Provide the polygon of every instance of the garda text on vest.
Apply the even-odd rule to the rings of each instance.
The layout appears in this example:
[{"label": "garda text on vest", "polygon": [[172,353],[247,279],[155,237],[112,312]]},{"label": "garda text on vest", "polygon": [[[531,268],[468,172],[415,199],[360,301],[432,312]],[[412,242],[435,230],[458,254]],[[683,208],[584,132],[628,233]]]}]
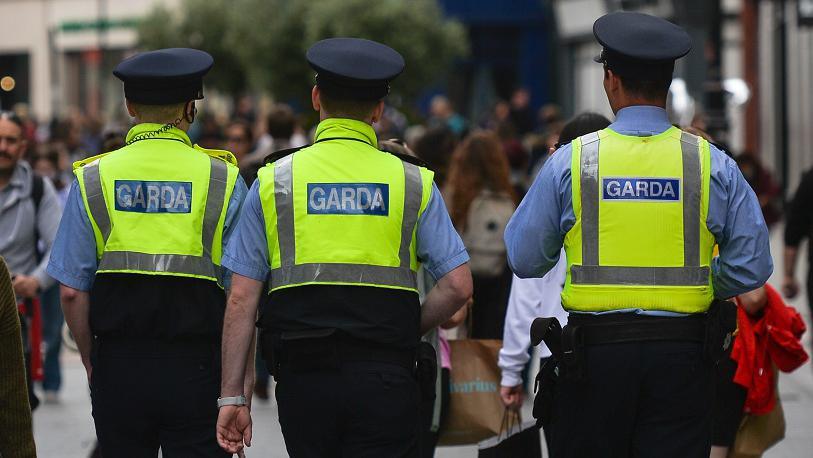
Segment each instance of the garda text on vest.
[{"label": "garda text on vest", "polygon": [[307,190],[308,214],[337,215],[360,215],[387,216],[389,207],[389,189],[388,184],[372,183],[308,183]]},{"label": "garda text on vest", "polygon": [[192,187],[192,182],[147,181],[127,180],[115,180],[115,209],[119,211],[147,213],[191,213]]},{"label": "garda text on vest", "polygon": [[610,177],[606,177],[602,179],[602,200],[636,201],[648,201],[675,202],[680,201],[680,190],[681,180],[677,178]]}]

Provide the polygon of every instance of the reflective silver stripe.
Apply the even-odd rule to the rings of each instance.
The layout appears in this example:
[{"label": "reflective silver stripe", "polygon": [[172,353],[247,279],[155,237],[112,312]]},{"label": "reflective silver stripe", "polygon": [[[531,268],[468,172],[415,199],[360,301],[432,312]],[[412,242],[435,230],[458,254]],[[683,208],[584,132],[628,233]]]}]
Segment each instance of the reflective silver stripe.
[{"label": "reflective silver stripe", "polygon": [[419,168],[415,165],[402,161],[404,169],[405,183],[404,200],[401,241],[399,252],[400,267],[409,269],[411,265],[410,246],[412,239],[412,235],[417,223],[423,193],[422,188],[422,178]]},{"label": "reflective silver stripe", "polygon": [[102,188],[99,170],[99,162],[98,160],[84,167],[83,172],[84,184],[87,202],[91,215],[103,237],[103,241],[107,243],[111,230],[111,223]]},{"label": "reflective silver stripe", "polygon": [[228,172],[226,163],[216,158],[210,157],[211,168],[202,229],[202,243],[204,256],[210,259],[216,230],[224,204],[226,192]]},{"label": "reflective silver stripe", "polygon": [[582,241],[582,264],[586,265],[595,266],[599,264],[599,238],[598,234],[599,222],[599,138],[598,131],[581,137],[580,185],[581,189],[581,219]]},{"label": "reflective silver stripe", "polygon": [[683,170],[683,216],[684,266],[700,266],[700,211],[702,180],[700,166],[700,144],[699,137],[683,132],[681,136],[681,143]]},{"label": "reflective silver stripe", "polygon": [[182,273],[216,279],[217,277],[214,266],[209,258],[202,256],[163,254],[151,254],[135,252],[117,251],[103,252],[98,271],[120,271],[127,270],[132,271],[178,273]]},{"label": "reflective silver stripe", "polygon": [[368,284],[403,287],[413,289],[417,287],[416,273],[409,268],[335,263],[315,263],[281,267],[271,271],[271,289],[294,284],[314,283],[337,283]]},{"label": "reflective silver stripe", "polygon": [[609,266],[588,266],[572,265],[571,270],[571,283],[576,284],[611,285],[676,286],[703,286],[708,285],[710,272],[708,267],[631,267]]},{"label": "reflective silver stripe", "polygon": [[277,216],[277,232],[280,252],[281,266],[292,266],[295,262],[295,243],[293,197],[292,168],[292,163],[293,155],[289,155],[277,161],[274,167],[274,185],[275,205]]}]

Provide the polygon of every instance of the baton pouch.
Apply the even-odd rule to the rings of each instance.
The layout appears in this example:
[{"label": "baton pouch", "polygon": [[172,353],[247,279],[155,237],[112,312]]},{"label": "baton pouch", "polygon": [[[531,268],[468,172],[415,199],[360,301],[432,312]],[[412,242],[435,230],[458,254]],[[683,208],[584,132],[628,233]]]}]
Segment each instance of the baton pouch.
[{"label": "baton pouch", "polygon": [[562,329],[562,341],[561,346],[562,352],[561,367],[562,375],[567,379],[573,381],[583,381],[586,377],[585,351],[583,327],[569,324]]},{"label": "baton pouch", "polygon": [[279,371],[276,363],[278,358],[275,357],[275,339],[271,332],[262,330],[259,335],[259,350],[262,358],[265,362],[268,373],[277,380],[278,380]]},{"label": "baton pouch", "polygon": [[716,365],[726,356],[730,353],[734,333],[737,327],[737,310],[736,306],[733,302],[722,300],[714,300],[709,308],[707,315],[704,349],[705,355],[712,364]]},{"label": "baton pouch", "polygon": [[434,347],[430,343],[422,341],[418,344],[416,362],[416,377],[420,390],[423,401],[430,401],[436,399],[436,385],[438,369],[437,353]]},{"label": "baton pouch", "polygon": [[546,428],[550,425],[553,414],[553,408],[559,374],[559,366],[563,356],[562,328],[556,317],[536,318],[531,327],[531,343],[535,346],[544,341],[552,354],[540,369],[536,377],[534,389],[535,394],[532,416],[536,418],[538,427]]},{"label": "baton pouch", "polygon": [[537,420],[536,425],[546,430],[551,423],[553,415],[553,408],[559,374],[558,366],[559,364],[555,357],[551,357],[544,363],[536,377],[534,390],[536,394],[534,400],[532,415]]}]

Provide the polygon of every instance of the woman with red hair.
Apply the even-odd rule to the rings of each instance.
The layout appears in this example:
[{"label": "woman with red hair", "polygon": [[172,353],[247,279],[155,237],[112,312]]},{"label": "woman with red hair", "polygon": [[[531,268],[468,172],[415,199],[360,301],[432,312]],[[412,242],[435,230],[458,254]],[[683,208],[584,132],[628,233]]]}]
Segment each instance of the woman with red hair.
[{"label": "woman with red hair", "polygon": [[509,165],[498,138],[491,133],[482,131],[473,133],[458,146],[451,159],[446,186],[444,192],[453,224],[460,234],[469,253],[474,286],[470,337],[484,339],[501,339],[511,275],[507,266],[506,253],[503,237],[505,227],[516,206],[515,193],[510,181]]}]

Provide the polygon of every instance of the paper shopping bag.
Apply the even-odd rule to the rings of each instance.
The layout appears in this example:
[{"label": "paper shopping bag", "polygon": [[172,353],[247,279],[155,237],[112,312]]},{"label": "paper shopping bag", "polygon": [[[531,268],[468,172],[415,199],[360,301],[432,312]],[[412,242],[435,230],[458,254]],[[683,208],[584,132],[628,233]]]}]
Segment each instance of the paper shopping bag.
[{"label": "paper shopping bag", "polygon": [[500,380],[500,370],[497,364],[498,353],[502,345],[501,340],[486,340],[467,339],[449,341],[451,353],[450,391],[449,412],[440,429],[439,445],[451,445],[474,444],[499,433],[505,408],[499,396]]}]

